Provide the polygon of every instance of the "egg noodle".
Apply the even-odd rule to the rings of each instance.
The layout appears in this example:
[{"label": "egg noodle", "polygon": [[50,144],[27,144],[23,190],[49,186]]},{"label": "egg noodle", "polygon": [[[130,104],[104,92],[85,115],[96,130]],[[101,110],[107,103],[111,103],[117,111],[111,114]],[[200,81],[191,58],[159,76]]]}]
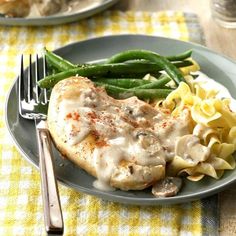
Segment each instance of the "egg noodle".
[{"label": "egg noodle", "polygon": [[167,174],[171,176],[179,175],[177,176],[187,175],[188,180],[196,181],[200,180],[206,175],[210,176],[218,180],[223,174],[225,170],[235,169],[235,159],[233,154],[236,150],[236,112],[231,110],[230,106],[231,98],[218,98],[217,95],[218,91],[214,89],[208,89],[204,88],[204,82],[196,82],[192,76],[187,76],[186,79],[187,83],[181,82],[177,89],[176,89],[168,95],[166,99],[156,105],[157,110],[160,106],[163,108],[170,109],[173,116],[179,116],[184,110],[188,110],[193,124],[190,132],[200,140],[200,144],[210,149],[209,155],[205,155],[202,159],[196,158],[191,160],[182,156],[176,154],[172,161],[167,166]]}]

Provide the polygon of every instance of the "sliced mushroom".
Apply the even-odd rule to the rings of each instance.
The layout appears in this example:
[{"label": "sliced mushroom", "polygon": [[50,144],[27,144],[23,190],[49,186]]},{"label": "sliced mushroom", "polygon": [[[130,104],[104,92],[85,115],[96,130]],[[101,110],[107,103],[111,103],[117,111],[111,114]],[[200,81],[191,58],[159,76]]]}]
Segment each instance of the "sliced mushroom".
[{"label": "sliced mushroom", "polygon": [[155,197],[169,197],[174,196],[178,193],[182,186],[182,179],[178,177],[167,177],[159,181],[154,185],[153,184],[152,193]]},{"label": "sliced mushroom", "polygon": [[154,133],[148,130],[142,129],[140,129],[136,131],[134,135],[135,135],[135,138],[137,138],[139,143],[140,143],[143,148],[147,148],[151,145],[155,144],[157,142],[157,138]]},{"label": "sliced mushroom", "polygon": [[196,163],[204,161],[209,157],[210,153],[210,149],[200,143],[200,139],[197,136],[190,134],[186,135],[185,135],[179,138],[176,143],[175,150],[176,155],[180,156],[181,157],[187,161],[194,163]]},{"label": "sliced mushroom", "polygon": [[159,156],[164,158],[165,156],[164,150],[160,143],[160,142],[157,137],[152,131],[143,129],[140,129],[135,132],[135,137],[138,141],[138,142],[146,151],[149,155],[151,157]]}]

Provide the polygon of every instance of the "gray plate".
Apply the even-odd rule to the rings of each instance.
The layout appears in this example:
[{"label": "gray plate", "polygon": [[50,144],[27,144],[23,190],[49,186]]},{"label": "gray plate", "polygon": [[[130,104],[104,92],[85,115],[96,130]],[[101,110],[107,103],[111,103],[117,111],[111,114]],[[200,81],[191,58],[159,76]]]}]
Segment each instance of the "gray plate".
[{"label": "gray plate", "polygon": [[61,14],[59,13],[54,15],[42,17],[34,17],[18,18],[14,18],[0,17],[0,25],[15,25],[20,26],[27,25],[36,26],[49,25],[53,25],[67,23],[83,19],[84,18],[88,17],[104,10],[110,7],[115,4],[119,0],[104,0],[99,3],[95,5],[96,4],[91,4],[91,6],[86,6],[86,9],[82,9],[66,14]]},{"label": "gray plate", "polygon": [[[235,95],[236,87],[236,66],[235,62],[208,49],[199,45],[167,38],[139,35],[120,35],[118,36],[113,36],[97,38],[71,44],[55,51],[59,55],[75,63],[92,61],[106,58],[117,52],[128,49],[146,49],[158,52],[164,55],[171,55],[182,52],[189,49],[193,49],[193,58],[199,62],[202,71],[227,87],[231,93]],[[236,180],[236,170],[226,171],[224,175],[220,180],[215,180],[207,177],[203,180],[195,183],[185,180],[184,186],[181,192],[176,196],[169,198],[158,199],[153,197],[149,189],[142,191],[130,191],[126,192],[118,190],[113,192],[105,192],[95,189],[92,184],[95,179],[84,171],[77,167],[69,161],[61,159],[58,152],[54,150],[56,161],[56,174],[58,179],[67,186],[75,189],[79,191],[97,196],[107,200],[115,201],[125,203],[145,205],[168,204],[178,203],[190,201],[205,197],[216,193],[223,190]],[[8,129],[17,147],[25,158],[36,166],[38,166],[38,160],[35,131],[33,122],[23,119],[18,115],[17,100],[17,87],[15,83],[10,91],[9,95],[6,101],[6,109],[5,116]]]}]

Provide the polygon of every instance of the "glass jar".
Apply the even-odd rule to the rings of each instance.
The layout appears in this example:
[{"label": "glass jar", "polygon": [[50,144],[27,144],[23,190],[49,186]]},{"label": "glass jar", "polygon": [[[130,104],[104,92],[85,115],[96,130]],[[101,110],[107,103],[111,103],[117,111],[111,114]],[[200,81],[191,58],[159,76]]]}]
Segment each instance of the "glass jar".
[{"label": "glass jar", "polygon": [[211,6],[212,16],[216,21],[218,23],[222,26],[226,28],[236,28],[236,0],[211,0]]}]

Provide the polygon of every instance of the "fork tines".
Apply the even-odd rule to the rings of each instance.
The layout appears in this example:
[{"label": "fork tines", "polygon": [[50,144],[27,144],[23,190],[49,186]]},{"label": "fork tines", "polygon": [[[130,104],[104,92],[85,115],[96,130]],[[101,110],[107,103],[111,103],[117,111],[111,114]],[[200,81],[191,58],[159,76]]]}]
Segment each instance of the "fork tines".
[{"label": "fork tines", "polygon": [[24,67],[24,57],[25,56],[21,55],[21,67],[19,79],[19,93],[20,99],[21,101],[25,100],[26,103],[33,103],[31,102],[38,104],[38,103],[47,104],[48,101],[46,89],[40,90],[37,84],[40,78],[40,71],[42,68],[42,77],[45,77],[47,69],[46,68],[46,60],[44,56],[43,58],[43,62],[40,68],[39,59],[37,53],[35,57],[35,63],[33,67],[32,59],[32,55],[30,53],[29,58],[29,66],[27,72],[27,76]]}]

